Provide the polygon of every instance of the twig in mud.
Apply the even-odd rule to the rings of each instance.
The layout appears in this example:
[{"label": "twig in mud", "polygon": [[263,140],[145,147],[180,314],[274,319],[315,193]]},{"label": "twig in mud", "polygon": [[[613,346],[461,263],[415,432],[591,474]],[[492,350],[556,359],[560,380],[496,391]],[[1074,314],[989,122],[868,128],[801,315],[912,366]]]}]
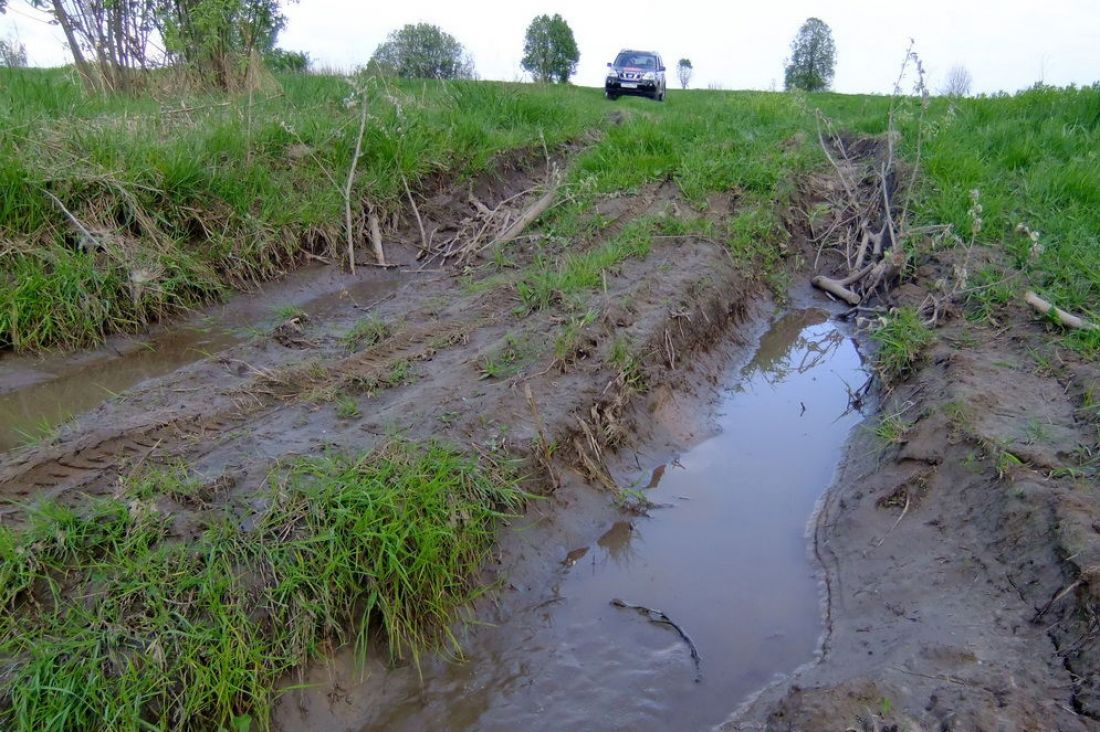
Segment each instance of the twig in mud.
[{"label": "twig in mud", "polygon": [[378,218],[374,211],[370,210],[368,214],[368,223],[373,251],[374,251],[377,266],[384,267],[388,266],[385,260],[382,238]]},{"label": "twig in mud", "polygon": [[628,603],[621,599],[615,598],[610,601],[611,606],[634,610],[646,617],[651,623],[668,625],[676,631],[688,646],[696,672],[695,680],[696,684],[702,681],[701,658],[696,646],[688,634],[664,612],[644,606]]},{"label": "twig in mud", "polygon": [[551,179],[547,192],[539,199],[493,241],[490,247],[503,245],[510,242],[518,236],[553,205],[560,183],[560,176],[554,175]]},{"label": "twig in mud", "polygon": [[553,450],[551,442],[547,439],[544,423],[540,414],[529,383],[524,383],[524,392],[537,434],[538,459],[548,474],[553,489],[557,490],[560,486],[560,481],[552,464]]},{"label": "twig in mud", "polygon": [[874,544],[876,548],[882,545],[893,532],[905,517],[907,514],[911,504],[911,495],[907,489],[906,492],[906,501],[902,512],[889,531]]},{"label": "twig in mud", "polygon": [[403,185],[418,225],[419,231],[421,237],[422,247],[421,251],[425,253],[429,252],[429,242],[425,230],[421,216],[414,198],[409,187],[406,177],[402,172],[401,177]]},{"label": "twig in mud", "polygon": [[1082,317],[1068,312],[1057,307],[1034,292],[1030,290],[1025,293],[1024,301],[1042,315],[1052,316],[1062,325],[1071,329],[1088,330],[1097,330],[1100,326],[1087,320]]},{"label": "twig in mud", "polygon": [[1036,613],[1030,622],[1036,623],[1060,600],[1082,584],[1081,578],[1078,579],[1051,597],[1051,598],[1041,609],[1037,609]]}]

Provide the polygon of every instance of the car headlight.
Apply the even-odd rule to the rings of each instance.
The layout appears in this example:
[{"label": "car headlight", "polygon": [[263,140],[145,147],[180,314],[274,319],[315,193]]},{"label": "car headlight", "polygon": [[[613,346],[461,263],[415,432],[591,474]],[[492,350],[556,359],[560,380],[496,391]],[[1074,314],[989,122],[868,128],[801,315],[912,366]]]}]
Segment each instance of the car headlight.
[{"label": "car headlight", "polygon": [[643,74],[642,80],[651,81],[655,80],[656,76],[655,72],[647,72]]},{"label": "car headlight", "polygon": [[607,74],[607,80],[615,80],[619,79],[617,71],[613,69],[608,69]]}]

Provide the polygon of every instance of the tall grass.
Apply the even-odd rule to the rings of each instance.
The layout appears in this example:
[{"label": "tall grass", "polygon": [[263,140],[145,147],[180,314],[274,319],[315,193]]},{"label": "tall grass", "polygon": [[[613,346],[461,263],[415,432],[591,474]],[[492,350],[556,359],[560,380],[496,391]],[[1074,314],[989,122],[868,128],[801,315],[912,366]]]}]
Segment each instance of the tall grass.
[{"label": "tall grass", "polygon": [[[282,76],[280,89],[248,96],[202,96],[161,102],[149,97],[84,97],[75,79],[60,70],[0,69],[0,126],[0,344],[23,349],[90,345],[112,331],[126,330],[219,295],[226,288],[270,277],[299,260],[301,251],[322,249],[340,239],[343,196],[339,182],[346,173],[354,147],[355,111],[346,103],[353,88],[342,78],[296,75]],[[602,113],[587,91],[473,82],[376,83],[368,85],[371,114],[354,194],[384,208],[401,200],[403,176],[412,183],[440,173],[461,176],[481,170],[502,150],[566,140],[599,123]]]},{"label": "tall grass", "polygon": [[177,469],[132,480],[123,499],[98,501],[80,512],[49,503],[32,511],[28,527],[16,530],[0,527],[0,729],[33,730],[227,729],[247,715],[266,727],[277,678],[320,654],[331,644],[354,639],[365,650],[369,632],[382,630],[393,658],[416,656],[422,649],[456,645],[449,629],[457,609],[483,590],[473,579],[488,551],[497,519],[518,508],[522,495],[507,468],[472,459],[440,443],[421,446],[397,442],[360,458],[338,455],[295,460],[273,471],[266,510],[251,519],[247,508],[207,512],[200,535],[192,540],[172,534],[173,514],[147,498],[150,484],[160,496],[193,496],[195,484]]}]

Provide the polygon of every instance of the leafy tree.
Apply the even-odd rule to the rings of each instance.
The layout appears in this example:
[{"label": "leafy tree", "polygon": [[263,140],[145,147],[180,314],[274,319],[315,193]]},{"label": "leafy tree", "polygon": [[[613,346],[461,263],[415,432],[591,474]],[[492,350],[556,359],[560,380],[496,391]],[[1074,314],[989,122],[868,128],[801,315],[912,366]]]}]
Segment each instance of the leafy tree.
[{"label": "leafy tree", "polygon": [[[273,50],[279,32],[285,27],[286,18],[281,11],[280,0],[157,0],[160,5],[159,19],[167,50],[218,86],[227,89],[239,83],[251,62],[254,53],[265,54]],[[136,0],[80,0],[85,1],[127,3]]]},{"label": "leafy tree", "polygon": [[432,24],[421,23],[415,25],[409,24],[389,34],[386,41],[378,46],[367,65],[369,69],[382,73],[395,75],[402,78],[447,79],[472,78],[474,74],[473,64],[464,48],[454,37]]},{"label": "leafy tree", "polygon": [[0,39],[0,67],[7,67],[12,68],[19,67],[23,67],[27,65],[27,56],[25,46],[19,41],[14,39],[8,40],[4,39]]},{"label": "leafy tree", "polygon": [[552,16],[543,14],[534,18],[526,32],[524,47],[524,55],[520,65],[538,81],[567,83],[570,77],[575,73],[580,54],[572,29],[559,13]]},{"label": "leafy tree", "polygon": [[158,0],[28,0],[31,5],[50,14],[63,31],[76,67],[86,87],[93,90],[126,90],[132,84],[136,71],[147,68],[149,41],[157,27]]},{"label": "leafy tree", "polygon": [[265,64],[271,71],[285,73],[303,73],[308,70],[310,62],[308,53],[299,51],[291,51],[279,48],[273,48],[264,55]]},{"label": "leafy tree", "polygon": [[970,73],[964,66],[956,65],[949,70],[943,87],[941,93],[945,96],[961,97],[969,94],[971,90],[972,78]]},{"label": "leafy tree", "polygon": [[819,91],[829,89],[834,78],[836,53],[834,40],[829,26],[818,18],[810,17],[801,27],[791,45],[791,56],[785,68],[785,88],[809,91]]},{"label": "leafy tree", "polygon": [[678,61],[677,70],[679,80],[683,89],[686,89],[690,82],[693,72],[693,66],[690,60],[691,59],[683,58]]}]

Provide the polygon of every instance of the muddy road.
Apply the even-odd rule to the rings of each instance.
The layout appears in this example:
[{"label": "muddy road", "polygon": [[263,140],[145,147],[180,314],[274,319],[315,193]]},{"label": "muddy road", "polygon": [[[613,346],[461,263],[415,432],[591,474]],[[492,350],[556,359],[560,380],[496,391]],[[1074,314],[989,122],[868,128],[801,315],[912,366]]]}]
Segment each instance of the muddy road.
[{"label": "muddy road", "polygon": [[[334,450],[362,453],[393,438],[442,439],[485,455],[521,457],[537,499],[501,533],[497,558],[482,578],[492,588],[456,627],[466,657],[389,665],[378,647],[361,666],[346,647],[286,678],[273,724],[280,729],[912,729],[1096,729],[1100,568],[1096,459],[1099,382],[1095,366],[1061,353],[1052,361],[1044,326],[1018,311],[1009,329],[997,330],[955,318],[939,328],[936,344],[913,375],[883,391],[879,413],[862,427],[851,395],[866,379],[854,338],[867,345],[854,324],[839,324],[836,305],[796,284],[786,305],[775,305],[756,272],[702,235],[662,235],[616,259],[566,295],[564,269],[552,271],[560,290],[541,301],[529,269],[553,255],[572,262],[608,247],[644,213],[675,219],[688,209],[667,181],[599,202],[599,214],[611,223],[578,240],[568,255],[533,237],[517,239],[507,261],[423,256],[413,219],[386,228],[392,270],[366,270],[354,279],[323,266],[174,328],[78,358],[0,359],[0,521],[19,528],[28,502],[49,498],[77,509],[96,497],[117,496],[120,477],[150,466],[183,464],[212,488],[202,503],[163,500],[176,539],[187,542],[218,510],[250,503],[279,459]],[[463,190],[439,188],[419,213],[443,235],[467,230],[478,209],[522,211],[545,174],[541,164],[515,157]],[[889,296],[888,304],[916,304],[953,263],[946,254]],[[610,604],[613,599],[663,611],[699,649],[699,680],[684,635],[649,613]],[[695,213],[720,224],[737,206],[733,193]],[[805,249],[793,244],[787,266],[793,282],[806,282]]]}]

